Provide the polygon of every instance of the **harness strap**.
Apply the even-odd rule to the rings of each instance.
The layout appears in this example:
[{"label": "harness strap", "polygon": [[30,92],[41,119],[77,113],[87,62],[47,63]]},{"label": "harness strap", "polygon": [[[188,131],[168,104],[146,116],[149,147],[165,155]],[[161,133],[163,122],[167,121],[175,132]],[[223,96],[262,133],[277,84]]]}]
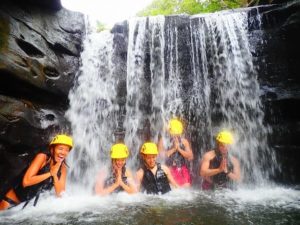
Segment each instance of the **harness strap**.
[{"label": "harness strap", "polygon": [[8,196],[4,196],[2,200],[3,200],[9,203],[10,205],[15,206],[18,204],[18,203],[13,200],[12,199],[7,197]]}]

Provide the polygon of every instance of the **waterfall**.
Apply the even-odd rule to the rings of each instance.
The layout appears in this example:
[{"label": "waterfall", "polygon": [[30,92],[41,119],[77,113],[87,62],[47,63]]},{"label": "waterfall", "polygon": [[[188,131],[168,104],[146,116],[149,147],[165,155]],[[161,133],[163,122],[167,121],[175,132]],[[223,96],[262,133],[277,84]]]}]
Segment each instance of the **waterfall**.
[{"label": "waterfall", "polygon": [[[274,156],[267,143],[267,137],[270,130],[263,122],[264,114],[260,99],[260,93],[256,70],[253,63],[247,29],[247,12],[242,12],[218,13],[194,16],[178,16],[139,18],[130,20],[123,30],[112,33],[92,33],[87,36],[82,55],[82,66],[73,90],[70,94],[70,108],[66,114],[71,122],[75,144],[74,152],[69,159],[71,174],[70,180],[92,190],[97,172],[101,166],[109,165],[109,150],[112,144],[117,141],[116,131],[123,133],[122,139],[129,148],[131,153],[127,165],[135,170],[138,166],[139,147],[146,140],[157,141],[159,134],[166,136],[166,126],[169,119],[174,116],[182,118],[185,125],[186,135],[191,141],[195,157],[193,173],[197,177],[199,162],[204,152],[215,147],[214,137],[221,128],[231,129],[236,139],[231,152],[240,159],[244,179],[246,183],[260,184],[265,182],[271,169],[271,164],[276,162]],[[120,54],[120,45],[126,46]],[[127,57],[120,57],[125,50]]]},{"label": "waterfall", "polygon": [[69,96],[70,100],[70,107],[67,112],[67,116],[71,122],[75,146],[74,153],[70,155],[69,159],[71,172],[70,178],[73,182],[81,184],[88,189],[92,189],[96,178],[97,172],[102,165],[101,163],[109,157],[108,153],[112,143],[114,142],[114,132],[118,125],[119,106],[116,99],[117,95],[116,89],[118,80],[114,70],[114,65],[112,65],[113,57],[113,36],[108,33],[92,33],[87,36],[84,45],[84,50],[81,56],[82,60],[82,66],[79,72],[77,83]]}]

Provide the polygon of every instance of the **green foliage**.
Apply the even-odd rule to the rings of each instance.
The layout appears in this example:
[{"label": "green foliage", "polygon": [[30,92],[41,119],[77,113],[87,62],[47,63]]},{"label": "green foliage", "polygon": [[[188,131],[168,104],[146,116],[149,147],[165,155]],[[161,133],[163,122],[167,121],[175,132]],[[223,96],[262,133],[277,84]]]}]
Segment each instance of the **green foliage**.
[{"label": "green foliage", "polygon": [[96,23],[97,28],[97,32],[99,32],[103,31],[107,29],[105,24],[97,20]]},{"label": "green foliage", "polygon": [[185,13],[190,15],[202,13],[214,12],[226,9],[230,9],[242,7],[247,6],[247,0],[154,0],[150,5],[143,10],[138,13],[137,16],[147,16],[164,15],[168,15],[181,14]]}]

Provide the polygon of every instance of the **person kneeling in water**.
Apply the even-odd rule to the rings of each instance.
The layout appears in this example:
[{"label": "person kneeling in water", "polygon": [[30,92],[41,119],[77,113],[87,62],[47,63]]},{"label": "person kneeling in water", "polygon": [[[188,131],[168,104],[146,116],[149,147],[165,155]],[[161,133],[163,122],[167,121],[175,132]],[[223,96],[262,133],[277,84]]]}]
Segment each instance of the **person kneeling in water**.
[{"label": "person kneeling in water", "polygon": [[240,173],[240,166],[239,162],[237,158],[228,154],[229,148],[232,143],[233,145],[233,138],[232,134],[228,131],[221,131],[216,138],[217,146],[216,150],[211,150],[205,153],[202,160],[200,170],[200,174],[203,178],[202,187],[203,190],[208,190],[218,188],[228,188],[230,183],[240,181],[241,178]]},{"label": "person kneeling in water", "polygon": [[126,160],[129,155],[129,150],[125,144],[120,143],[112,146],[110,154],[112,161],[110,170],[109,174],[104,171],[101,171],[98,177],[95,187],[95,193],[98,195],[106,195],[112,193],[116,193],[122,191],[124,191],[130,194],[136,192],[136,188],[135,188],[132,174],[130,170],[126,168]]},{"label": "person kneeling in water", "polygon": [[138,189],[148,194],[165,194],[171,190],[170,184],[177,188],[178,187],[167,166],[161,164],[156,162],[157,157],[158,153],[157,145],[151,142],[147,142],[143,144],[140,152],[143,160],[143,164],[141,168],[137,172],[136,176]]},{"label": "person kneeling in water", "polygon": [[46,190],[50,190],[54,187],[56,195],[60,196],[65,189],[66,178],[67,172],[67,168],[65,160],[73,146],[73,141],[71,137],[63,134],[55,136],[52,140],[49,145],[50,150],[50,154],[40,153],[37,154],[29,166],[24,172],[25,172],[24,176],[19,176],[12,188],[7,192],[3,199],[0,203],[0,210],[4,210],[11,207],[17,205],[22,202],[26,202],[24,206],[25,207],[29,201],[35,197],[34,205],[36,205],[39,195],[42,191]]},{"label": "person kneeling in water", "polygon": [[190,187],[192,182],[190,172],[189,166],[194,157],[189,141],[183,136],[183,131],[184,131],[182,122],[178,119],[174,118],[169,121],[169,131],[170,137],[165,140],[168,144],[168,146],[165,150],[164,145],[164,141],[162,137],[159,139],[158,146],[160,151],[166,153],[164,154],[167,158],[166,163],[168,166],[172,175],[179,186],[186,187]]}]

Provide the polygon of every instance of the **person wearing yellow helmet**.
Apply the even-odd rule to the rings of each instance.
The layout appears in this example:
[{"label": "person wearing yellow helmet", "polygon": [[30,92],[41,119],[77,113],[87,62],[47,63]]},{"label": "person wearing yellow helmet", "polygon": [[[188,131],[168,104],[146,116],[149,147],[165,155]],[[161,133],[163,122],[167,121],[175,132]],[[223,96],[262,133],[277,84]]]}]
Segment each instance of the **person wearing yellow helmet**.
[{"label": "person wearing yellow helmet", "polygon": [[233,144],[234,140],[232,133],[228,131],[224,130],[220,131],[216,137],[216,143],[217,147],[215,150],[211,150],[207,152],[203,155],[203,159],[201,161],[200,171],[199,172],[203,179],[202,185],[202,189],[207,190],[211,189],[229,187],[230,182],[231,183],[240,181],[241,177],[240,172],[240,165],[239,160],[235,157],[228,154],[231,145]]},{"label": "person wearing yellow helmet", "polygon": [[124,191],[130,194],[137,192],[135,187],[133,178],[132,173],[126,166],[126,160],[129,155],[129,151],[126,145],[122,143],[118,143],[111,146],[110,156],[112,161],[111,166],[109,172],[103,170],[99,173],[95,187],[95,193],[98,195],[106,195],[112,193],[116,193],[122,191]]},{"label": "person wearing yellow helmet", "polygon": [[49,154],[42,153],[38,153],[33,160],[29,166],[15,179],[13,183],[13,187],[8,191],[2,201],[0,201],[0,211],[14,206],[22,202],[26,202],[24,206],[25,207],[31,199],[35,198],[34,205],[36,205],[39,195],[43,191],[52,189],[54,186],[56,196],[60,196],[65,189],[67,171],[67,167],[65,163],[65,160],[73,146],[73,141],[71,137],[67,135],[63,134],[57,134],[52,140],[49,145]]},{"label": "person wearing yellow helmet", "polygon": [[189,167],[189,163],[193,160],[194,156],[189,142],[183,135],[184,130],[182,122],[178,118],[174,118],[169,121],[168,131],[169,137],[164,140],[161,136],[158,143],[160,152],[164,152],[163,153],[167,160],[167,164],[169,167],[172,175],[179,186],[187,187],[191,186],[191,179]]},{"label": "person wearing yellow helmet", "polygon": [[173,187],[177,187],[177,185],[169,170],[167,166],[161,164],[156,162],[157,157],[158,153],[158,149],[156,144],[152,142],[145,142],[142,146],[140,151],[143,162],[143,164],[137,172],[136,177],[138,189],[139,190],[148,194],[165,194],[171,190],[170,183]]}]

